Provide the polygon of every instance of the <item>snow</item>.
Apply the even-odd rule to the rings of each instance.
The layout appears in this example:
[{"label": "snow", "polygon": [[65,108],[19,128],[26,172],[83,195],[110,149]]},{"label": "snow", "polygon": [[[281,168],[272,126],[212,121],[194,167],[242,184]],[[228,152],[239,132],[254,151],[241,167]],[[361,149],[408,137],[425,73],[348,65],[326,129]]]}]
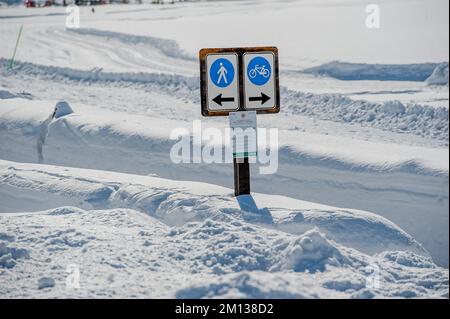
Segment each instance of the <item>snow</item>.
[{"label": "snow", "polygon": [[53,117],[56,118],[56,119],[69,114],[73,113],[73,110],[67,101],[60,101],[56,103]]},{"label": "snow", "polygon": [[[255,211],[242,211],[239,204],[231,195],[231,189],[199,183],[174,181],[153,177],[34,164],[22,164],[2,161],[0,194],[9,194],[8,189],[14,189],[16,195],[22,194],[20,202],[13,197],[1,196],[6,207],[12,202],[21,213],[0,214],[0,231],[2,243],[7,242],[6,249],[20,249],[28,259],[15,258],[13,263],[3,263],[1,293],[9,297],[190,297],[242,297],[255,298],[268,297],[283,298],[310,297],[314,298],[359,297],[448,297],[448,270],[436,266],[421,245],[394,224],[383,218],[371,213],[336,208],[264,194],[253,194],[254,201],[260,205],[271,204],[263,208],[270,213],[273,221],[255,222]],[[73,289],[66,286],[68,264],[80,267],[80,289]],[[367,288],[367,268],[370,264],[379,266],[381,285],[373,288]],[[25,213],[27,207],[37,207],[36,200],[52,208],[55,202],[61,207],[39,212]],[[79,208],[64,206],[64,201],[76,204]],[[22,274],[32,268],[31,278]],[[123,286],[124,279],[136,284]],[[13,236],[20,228],[20,236]],[[23,289],[16,289],[18,283]]]},{"label": "snow", "polygon": [[[85,36],[91,36],[94,38],[107,38],[111,41],[116,41],[122,45],[143,47],[149,47],[161,52],[158,54],[163,58],[167,58],[167,57],[189,61],[195,60],[194,56],[188,54],[181,49],[176,41],[172,40],[147,36],[139,36],[122,33],[101,30],[80,28],[81,29],[69,29],[68,31],[76,34],[83,35],[83,39],[90,38]],[[149,52],[145,53],[149,55]]]},{"label": "snow", "polygon": [[[143,116],[103,110],[99,112],[89,105],[77,104],[75,113],[71,113],[72,107],[65,106],[66,110],[59,113],[59,108],[64,102],[57,102],[54,108],[51,101],[30,101],[22,99],[9,99],[2,102],[1,117],[0,121],[4,139],[11,138],[32,144],[34,141],[27,136],[29,132],[40,132],[43,120],[56,111],[55,120],[50,123],[49,129],[55,131],[55,135],[50,135],[55,141],[49,142],[47,146],[67,147],[80,142],[86,146],[93,145],[97,146],[110,144],[110,148],[133,149],[138,148],[145,152],[156,152],[155,146],[142,148],[143,143],[158,144],[159,148],[169,151],[174,142],[170,138],[170,131],[180,126],[192,131],[187,123],[174,120],[154,119]],[[279,148],[283,155],[292,156],[291,161],[298,161],[300,156],[310,157],[320,159],[330,165],[341,167],[352,166],[356,170],[401,171],[410,172],[418,174],[423,173],[434,175],[448,174],[448,150],[432,148],[402,145],[350,139],[334,136],[325,136],[303,132],[292,132],[289,130],[280,132],[281,138]],[[20,154],[23,149],[17,148],[11,149],[7,158],[24,160],[33,158],[32,148],[28,150],[22,158],[15,156],[16,152]],[[399,114],[398,108],[401,104],[393,103],[385,105],[384,113]],[[205,123],[204,128],[209,127],[216,123]],[[51,158],[56,161],[59,156],[55,154]],[[215,126],[224,128],[223,122]],[[358,153],[354,152],[355,147],[362,151]],[[302,141],[297,140],[300,134]],[[381,148],[388,152],[380,152]],[[4,147],[8,147],[7,143],[2,145]]]},{"label": "snow", "polygon": [[[285,107],[285,111],[292,115],[306,115],[335,122],[356,123],[372,127],[403,133],[410,133],[438,139],[448,144],[448,108],[442,107],[436,107],[414,103],[404,104],[398,101],[389,101],[382,103],[370,102],[363,100],[355,100],[340,94],[313,94],[283,88],[281,102]],[[156,73],[117,73],[105,72],[100,69],[85,71],[49,66],[43,66],[30,63],[17,63],[15,70],[3,73],[8,76],[15,75],[26,76],[21,80],[26,82],[31,78],[37,77],[73,83],[74,81],[104,84],[114,82],[133,84],[141,84],[155,88],[160,92],[199,103],[199,82],[198,77],[188,77],[174,74],[172,75]],[[393,103],[399,106],[402,110],[393,112],[392,107]],[[0,65],[7,65],[7,60],[0,58]]]},{"label": "snow", "polygon": [[[169,225],[178,226],[191,221],[202,220],[210,215],[219,215],[224,214],[240,217],[249,222],[272,224],[287,232],[299,233],[318,226],[332,238],[344,242],[348,245],[355,245],[358,249],[372,253],[378,252],[389,246],[400,249],[406,245],[418,253],[429,255],[414,239],[389,221],[379,216],[354,210],[342,209],[295,200],[284,197],[255,194],[251,198],[241,197],[236,202],[228,198],[231,193],[230,189],[202,183],[175,181],[149,176],[130,175],[117,173],[77,169],[63,169],[53,166],[30,164],[19,164],[1,161],[2,194],[10,188],[17,188],[29,191],[27,197],[34,203],[34,193],[38,190],[41,194],[39,200],[51,207],[51,199],[56,195],[70,203],[76,202],[83,207],[129,207],[157,217]],[[10,201],[16,206],[17,211],[29,209],[28,202],[24,197],[19,204],[12,197]],[[3,212],[13,212],[5,199]],[[339,232],[348,227],[352,228],[351,232],[341,236]],[[270,218],[260,219],[261,210],[265,210]],[[257,203],[261,205],[260,209],[255,209]],[[83,178],[87,173],[91,179]],[[275,202],[281,202],[280,207]],[[129,179],[134,181],[131,185]]]},{"label": "snow", "polygon": [[[30,253],[32,264],[15,266],[37,268],[36,276],[45,276],[47,267],[39,261],[50,259],[52,276],[61,288],[40,296],[96,296],[101,291],[108,296],[129,296],[131,290],[136,296],[199,297],[199,285],[207,285],[203,297],[219,296],[227,291],[232,296],[256,297],[261,296],[355,297],[360,294],[364,296],[393,297],[405,293],[390,276],[390,267],[385,270],[387,278],[382,290],[366,290],[365,272],[367,264],[385,265],[385,258],[394,265],[398,275],[402,271],[409,274],[408,285],[416,296],[442,296],[449,292],[444,283],[448,278],[448,271],[435,266],[428,254],[414,239],[388,220],[371,213],[342,209],[264,194],[253,194],[253,201],[270,213],[272,221],[255,222],[255,210],[242,211],[243,204],[233,198],[231,189],[200,183],[174,181],[153,177],[34,164],[2,162],[0,194],[12,187],[16,194],[23,194],[18,211],[23,212],[30,202],[34,208],[37,198],[51,208],[54,196],[59,196],[58,206],[75,202],[81,208],[63,207],[42,212],[1,214],[1,233],[12,234],[17,225],[21,225],[21,246],[15,239],[14,244]],[[81,267],[83,289],[75,292],[65,289],[66,266],[80,260],[79,254],[83,255]],[[118,282],[131,273],[142,278],[154,278],[154,282],[142,282],[135,288],[122,289],[109,281],[112,275]],[[307,285],[291,285],[285,275],[292,276],[292,282],[308,282],[310,286],[318,275],[325,288],[317,287],[318,291],[312,294]],[[259,282],[245,285],[239,280],[234,281],[236,277],[260,278],[264,284],[271,278],[276,282],[266,287]],[[150,288],[163,283],[171,288],[168,292],[155,289],[153,295]],[[356,285],[335,277],[342,271]],[[6,276],[6,282],[20,279]],[[10,197],[8,201],[19,204],[15,199]],[[179,286],[181,275],[185,284]],[[244,198],[243,202],[249,205],[250,200]],[[96,206],[107,210],[95,211]],[[152,216],[145,219],[141,213]],[[225,289],[216,289],[217,283]],[[270,273],[269,277],[258,272]],[[29,192],[17,192],[18,188]],[[96,283],[99,291],[92,287]],[[393,253],[383,255],[387,250]]]},{"label": "snow", "polygon": [[286,90],[283,93],[286,110],[291,114],[307,115],[316,117],[322,119],[348,123],[357,123],[368,126],[387,129],[397,132],[413,133],[422,136],[426,136],[448,141],[448,108],[441,107],[437,108],[416,104],[410,103],[406,105],[399,101],[388,101],[381,103],[371,102],[363,100],[356,100],[337,94],[315,94]]},{"label": "snow", "polygon": [[[286,193],[294,197],[345,207],[350,201],[354,208],[376,211],[386,217],[393,220],[422,241],[436,259],[445,264],[448,259],[446,239],[448,233],[446,208],[447,200],[445,183],[448,179],[448,149],[441,149],[357,140],[343,137],[287,131],[280,131],[279,158],[286,166],[274,175],[268,177],[252,173],[256,186],[264,192],[270,193],[275,185],[278,194]],[[160,119],[109,111],[97,112],[92,106],[76,105],[75,112],[48,122],[55,109],[50,101],[32,101],[21,99],[8,99],[3,101],[0,125],[4,142],[0,146],[4,158],[16,161],[38,161],[59,165],[104,169],[141,174],[153,173],[168,178],[202,181],[214,180],[221,185],[231,187],[230,178],[231,171],[229,165],[187,165],[175,173],[167,167],[168,155],[173,142],[169,138],[171,129],[188,124],[174,120]],[[428,213],[426,222],[422,221],[425,206]],[[146,161],[135,157],[136,152],[145,157]],[[386,194],[382,199],[378,198],[380,193]],[[222,178],[218,178],[217,172],[222,172]],[[329,196],[330,192],[338,195]],[[398,202],[405,201],[404,206]]]},{"label": "snow", "polygon": [[[46,193],[58,193],[65,197],[78,196],[85,205],[84,209],[67,206],[33,213],[0,214],[2,238],[9,237],[9,244],[26,251],[30,257],[2,273],[4,285],[0,287],[2,294],[9,297],[142,297],[177,297],[188,298],[209,297],[287,298],[308,297],[316,298],[357,297],[404,297],[406,286],[410,297],[444,297],[448,295],[448,270],[436,266],[417,242],[390,222],[373,214],[353,212],[363,218],[371,218],[395,235],[390,240],[386,235],[382,253],[371,256],[340,244],[323,233],[320,227],[315,226],[298,236],[269,225],[245,221],[229,189],[223,189],[216,186],[174,182],[153,177],[133,176],[92,170],[89,175],[81,169],[69,169],[71,174],[79,174],[79,182],[69,182],[57,174],[58,170],[68,173],[68,169],[35,164],[20,164],[33,167],[28,176],[41,181],[35,186],[41,190],[35,195],[46,198]],[[95,184],[95,180],[88,180],[80,176],[101,177],[119,190],[108,196],[122,199],[145,198],[146,205],[137,205],[138,210],[119,208],[96,210],[87,207],[98,204],[98,199],[107,200],[108,195],[99,197],[94,204],[91,195],[98,193],[92,185],[90,189],[81,183]],[[78,265],[80,273],[80,289],[66,287],[67,265]],[[368,266],[378,267],[380,284],[371,288],[367,280]],[[363,229],[351,226],[353,222],[336,210],[336,218],[364,236]],[[205,186],[218,195],[198,198],[191,193],[202,193]],[[298,201],[295,206],[306,211],[319,205]],[[268,198],[278,209],[283,206],[283,198]],[[32,279],[21,277],[21,273],[33,268]],[[182,223],[178,217],[172,220],[173,214],[192,217]],[[39,171],[52,173],[46,180],[39,177]],[[22,234],[15,239],[11,235],[19,226]],[[387,253],[388,244],[397,245],[397,250]],[[122,285],[123,280],[133,280],[133,285]],[[120,179],[129,180],[128,185],[120,186]],[[120,191],[122,187],[131,188],[134,193]],[[255,194],[255,202],[262,196],[267,199],[267,195]],[[14,289],[16,283],[26,289]],[[273,212],[274,220],[281,213]],[[148,190],[145,196],[142,189]]]},{"label": "snow", "polygon": [[[81,29],[66,29],[64,7],[26,9],[21,6],[2,7],[0,14],[0,268],[0,295],[10,298],[448,298],[448,171],[448,1],[380,2],[381,29],[365,28],[365,4],[355,0],[338,5],[334,0],[306,1],[244,1],[205,1],[162,5],[142,4],[97,6],[94,14],[89,7],[81,7]],[[259,164],[251,164],[252,195],[234,197],[232,164],[173,164],[168,154],[176,141],[169,138],[174,129],[183,128],[193,135],[193,121],[202,119],[202,128],[227,128],[227,118],[201,118],[197,56],[200,47],[229,46],[276,45],[280,53],[281,113],[257,117],[260,128],[278,127],[278,172],[262,176]],[[13,69],[8,68],[20,26],[24,25]]]},{"label": "snow", "polygon": [[347,63],[338,61],[334,61],[322,65],[305,69],[304,72],[307,73],[319,75],[324,75],[343,80],[369,80],[392,81],[424,81],[430,76],[438,65],[438,64],[429,63],[421,64],[402,64],[398,65],[392,64],[387,65],[383,64],[379,64]]},{"label": "snow", "polygon": [[447,63],[441,63],[434,69],[432,74],[426,79],[426,83],[429,85],[447,85],[448,87],[449,79],[449,64]]},{"label": "snow", "polygon": [[50,277],[43,277],[39,279],[38,284],[38,289],[41,289],[54,287],[55,283],[54,279]]},{"label": "snow", "polygon": [[13,268],[17,264],[17,260],[24,258],[29,259],[29,254],[26,249],[11,247],[8,246],[9,242],[14,241],[14,237],[6,234],[1,234],[1,239],[5,241],[0,242],[0,265],[4,268]]}]

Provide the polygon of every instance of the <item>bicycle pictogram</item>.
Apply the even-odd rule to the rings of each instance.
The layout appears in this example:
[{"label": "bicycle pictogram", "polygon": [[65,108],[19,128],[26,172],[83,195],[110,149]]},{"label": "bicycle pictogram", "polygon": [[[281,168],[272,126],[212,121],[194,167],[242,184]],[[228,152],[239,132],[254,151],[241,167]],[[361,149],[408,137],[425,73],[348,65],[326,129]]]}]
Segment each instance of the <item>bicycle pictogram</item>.
[{"label": "bicycle pictogram", "polygon": [[267,67],[265,65],[259,66],[260,65],[255,65],[255,67],[249,71],[249,77],[253,79],[254,78],[258,75],[260,75],[264,77],[264,78],[268,78],[270,75],[270,70],[265,68]]},{"label": "bicycle pictogram", "polygon": [[248,80],[255,85],[259,86],[264,85],[270,80],[272,71],[271,66],[268,60],[261,56],[256,56],[248,62],[247,70]]}]

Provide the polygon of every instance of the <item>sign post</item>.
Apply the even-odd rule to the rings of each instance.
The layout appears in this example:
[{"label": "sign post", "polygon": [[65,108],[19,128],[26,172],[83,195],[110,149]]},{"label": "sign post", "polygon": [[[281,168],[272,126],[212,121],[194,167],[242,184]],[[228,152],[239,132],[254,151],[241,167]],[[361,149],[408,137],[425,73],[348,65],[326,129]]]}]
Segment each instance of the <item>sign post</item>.
[{"label": "sign post", "polygon": [[250,171],[249,162],[248,158],[239,159],[233,158],[234,172],[234,180],[235,196],[246,195],[250,194]]},{"label": "sign post", "polygon": [[235,195],[250,194],[250,177],[249,158],[256,158],[257,154],[257,130],[256,111],[241,111],[239,112],[230,112],[229,114],[231,133],[230,137],[232,141],[233,151],[234,175],[235,191]]},{"label": "sign post", "polygon": [[249,157],[257,157],[256,122],[256,114],[265,114],[278,113],[280,109],[279,82],[278,51],[277,47],[251,47],[247,48],[215,48],[201,49],[199,53],[201,90],[201,108],[203,116],[229,116],[232,131],[236,132],[236,128],[244,130],[249,128],[254,130],[254,138],[243,133],[240,137],[241,131],[234,134],[233,147],[234,177],[235,195],[250,194],[250,178]]}]

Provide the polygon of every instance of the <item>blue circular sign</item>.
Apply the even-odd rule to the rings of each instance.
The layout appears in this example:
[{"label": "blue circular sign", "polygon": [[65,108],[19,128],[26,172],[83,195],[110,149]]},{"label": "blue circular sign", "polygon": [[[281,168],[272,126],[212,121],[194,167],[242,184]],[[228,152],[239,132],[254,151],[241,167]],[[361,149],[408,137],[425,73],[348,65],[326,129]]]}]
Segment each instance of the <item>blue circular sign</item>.
[{"label": "blue circular sign", "polygon": [[270,64],[268,60],[259,56],[252,59],[249,63],[247,67],[247,74],[250,81],[254,84],[260,86],[265,84],[269,81],[272,72]]},{"label": "blue circular sign", "polygon": [[213,62],[210,68],[210,77],[212,82],[217,86],[221,88],[224,88],[230,85],[233,81],[235,72],[234,71],[234,66],[228,59],[220,58]]}]

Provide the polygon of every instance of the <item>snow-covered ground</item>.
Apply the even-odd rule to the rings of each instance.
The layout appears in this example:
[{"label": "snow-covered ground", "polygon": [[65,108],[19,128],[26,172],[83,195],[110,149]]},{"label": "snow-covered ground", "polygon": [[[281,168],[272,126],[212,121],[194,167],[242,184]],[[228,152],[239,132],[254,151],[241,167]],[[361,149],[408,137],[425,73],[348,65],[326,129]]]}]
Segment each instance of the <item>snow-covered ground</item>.
[{"label": "snow-covered ground", "polygon": [[[2,295],[13,297],[242,297],[264,298],[335,297],[367,298],[376,297],[448,297],[448,271],[435,265],[421,245],[394,224],[374,214],[350,209],[339,209],[278,196],[263,194],[233,198],[230,189],[203,183],[173,181],[156,177],[32,164],[23,164],[0,161],[1,201],[15,205],[8,210],[30,211],[56,205],[61,207],[32,213],[9,213],[0,215]],[[67,273],[76,266],[80,273],[80,289],[66,287]]]},{"label": "snow-covered ground", "polygon": [[[7,297],[210,297],[297,298],[448,297],[449,220],[448,207],[449,148],[448,143],[448,1],[381,2],[381,30],[365,28],[365,4],[358,1],[222,1],[192,3],[97,6],[95,13],[81,6],[81,29],[65,29],[66,10],[61,7],[30,9],[16,7],[0,8],[0,222],[0,294]],[[170,161],[171,131],[181,127],[192,131],[192,121],[200,119],[197,51],[202,47],[267,45],[277,45],[280,51],[281,114],[258,116],[258,126],[279,128],[279,170],[273,175],[259,175],[258,164],[252,164],[252,196],[232,197],[233,169],[231,164],[175,164]],[[65,283],[74,266],[80,273],[80,288],[70,288]],[[202,119],[203,127],[227,127],[227,118]],[[13,69],[7,69],[21,24],[23,29]],[[56,102],[65,99],[73,110],[60,108],[52,120]]]}]

